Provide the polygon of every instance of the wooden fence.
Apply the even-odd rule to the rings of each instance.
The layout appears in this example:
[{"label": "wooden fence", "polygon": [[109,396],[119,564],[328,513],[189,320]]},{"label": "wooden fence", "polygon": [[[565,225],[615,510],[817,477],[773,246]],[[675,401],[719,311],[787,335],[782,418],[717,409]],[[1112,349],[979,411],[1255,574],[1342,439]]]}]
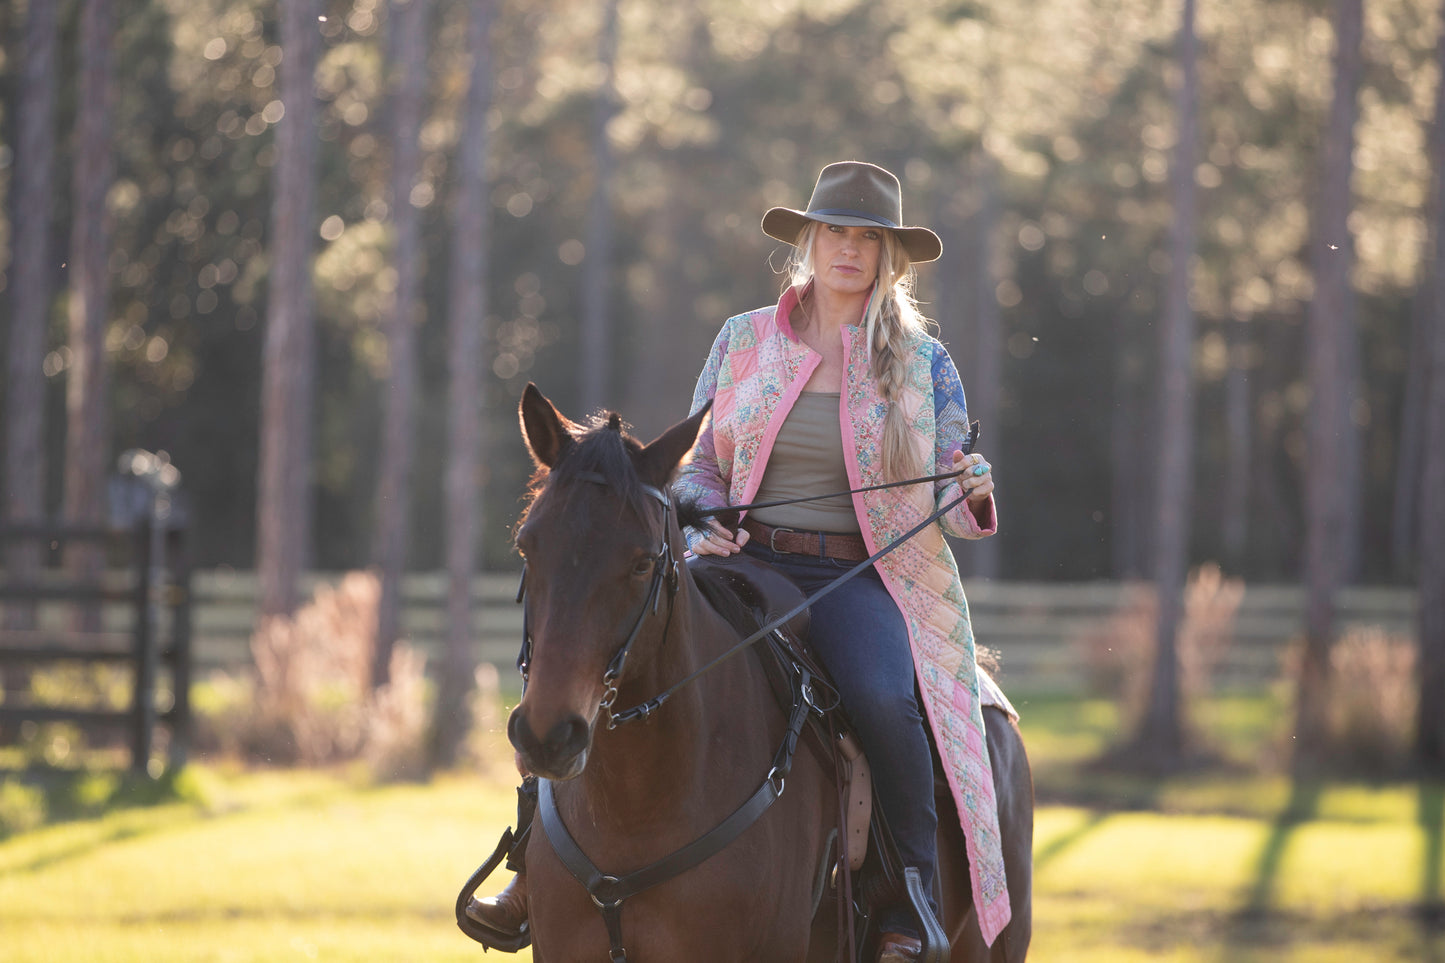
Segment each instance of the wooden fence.
[{"label": "wooden fence", "polygon": [[[1140,655],[1154,629],[1147,613],[1148,586],[1113,583],[965,582],[978,641],[999,653],[1002,683],[1012,692],[1076,692]],[[1225,686],[1265,682],[1279,676],[1283,651],[1303,630],[1303,591],[1295,586],[1251,585],[1231,608],[1227,588],[1206,605],[1202,599],[1191,624],[1213,664],[1214,683]],[[195,575],[194,657],[198,668],[233,668],[248,664],[256,591],[254,574],[235,571],[206,571]],[[517,656],[522,627],[520,607],[515,604],[517,572],[481,574],[475,584],[474,634],[479,659],[509,671]],[[1341,631],[1371,626],[1397,636],[1415,636],[1415,592],[1407,588],[1348,588],[1339,596]],[[445,627],[446,578],[442,573],[413,574],[404,580],[403,630],[434,665],[438,663]],[[320,574],[307,577],[307,592],[320,583],[335,584],[341,576]]]},{"label": "wooden fence", "polygon": [[[184,763],[190,733],[191,628],[192,598],[183,529],[170,527],[147,514],[129,528],[48,524],[0,527],[0,542],[36,545],[39,567],[32,579],[0,569],[0,608],[8,608],[0,628],[0,671],[27,680],[38,667],[64,664],[127,666],[128,705],[118,709],[70,703],[48,704],[12,687],[0,709],[0,721],[15,731],[23,723],[70,722],[88,730],[123,728],[128,734],[133,769],[148,770],[157,723],[169,727],[168,751],[172,766]],[[104,556],[105,567],[92,578],[78,578],[61,568],[63,546],[88,544]],[[16,608],[26,613],[25,628],[16,627]],[[85,624],[84,613],[93,613],[94,624]]]}]

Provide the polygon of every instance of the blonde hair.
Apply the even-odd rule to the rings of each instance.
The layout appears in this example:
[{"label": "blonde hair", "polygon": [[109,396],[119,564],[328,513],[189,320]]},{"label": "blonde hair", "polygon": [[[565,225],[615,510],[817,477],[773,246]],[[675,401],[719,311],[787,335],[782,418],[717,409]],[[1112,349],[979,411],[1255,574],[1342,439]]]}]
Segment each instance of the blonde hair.
[{"label": "blonde hair", "polygon": [[[869,350],[870,370],[888,407],[883,430],[882,461],[884,478],[889,481],[899,481],[922,474],[923,470],[909,444],[909,429],[901,402],[906,380],[909,355],[920,336],[926,333],[929,322],[919,310],[913,294],[916,272],[897,235],[892,230],[882,229],[883,241],[876,284],[865,311],[863,326]],[[794,244],[787,268],[791,285],[801,291],[814,277],[812,250],[819,222],[808,220]]]}]

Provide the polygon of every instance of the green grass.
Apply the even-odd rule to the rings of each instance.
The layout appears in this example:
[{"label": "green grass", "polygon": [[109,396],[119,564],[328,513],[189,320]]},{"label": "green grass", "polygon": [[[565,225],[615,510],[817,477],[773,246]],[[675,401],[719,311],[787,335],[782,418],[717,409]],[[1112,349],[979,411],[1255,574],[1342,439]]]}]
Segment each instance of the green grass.
[{"label": "green grass", "polygon": [[1296,784],[1275,770],[1287,740],[1289,718],[1278,696],[1245,693],[1216,697],[1195,708],[1193,729],[1222,764],[1162,780],[1102,771],[1092,764],[1107,748],[1127,738],[1129,725],[1113,702],[1099,699],[1022,699],[1019,706],[1040,802],[1035,837],[1036,890],[1034,959],[1080,961],[1328,961],[1445,961],[1445,845],[1445,786],[1404,783],[1323,782]]},{"label": "green grass", "polygon": [[[504,765],[493,777],[448,775],[425,785],[367,786],[347,773],[247,772],[194,766],[180,786],[149,801],[112,794],[109,809],[24,832],[0,842],[0,955],[8,963],[327,960],[334,961],[478,960],[480,949],[457,930],[450,916],[456,891],[513,817],[514,796]],[[1043,801],[1037,815],[1034,961],[1126,962],[1163,960],[1184,963],[1382,961],[1445,963],[1445,785],[1334,783],[1294,786],[1286,779],[1239,770],[1205,772],[1159,782],[1117,779],[1091,770],[1085,763],[1115,736],[1117,719],[1107,704],[1059,700],[1020,705]],[[1240,762],[1273,724],[1269,707],[1247,700],[1211,707],[1236,741],[1228,753]]]},{"label": "green grass", "polygon": [[117,811],[98,819],[59,824],[0,843],[0,923],[7,961],[206,961],[475,959],[477,948],[457,931],[450,912],[457,891],[511,817],[514,795],[508,785],[474,778],[443,777],[430,784],[367,788],[333,775],[291,772],[214,777],[210,801]]}]

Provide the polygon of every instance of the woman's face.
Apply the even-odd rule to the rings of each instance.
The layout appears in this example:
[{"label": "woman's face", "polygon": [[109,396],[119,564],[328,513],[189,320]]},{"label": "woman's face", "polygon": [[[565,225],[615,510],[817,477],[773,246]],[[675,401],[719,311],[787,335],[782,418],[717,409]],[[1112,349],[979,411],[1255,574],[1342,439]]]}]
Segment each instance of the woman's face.
[{"label": "woman's face", "polygon": [[815,232],[812,254],[816,284],[836,294],[849,295],[866,294],[871,290],[878,276],[879,263],[883,248],[883,228],[820,224]]}]

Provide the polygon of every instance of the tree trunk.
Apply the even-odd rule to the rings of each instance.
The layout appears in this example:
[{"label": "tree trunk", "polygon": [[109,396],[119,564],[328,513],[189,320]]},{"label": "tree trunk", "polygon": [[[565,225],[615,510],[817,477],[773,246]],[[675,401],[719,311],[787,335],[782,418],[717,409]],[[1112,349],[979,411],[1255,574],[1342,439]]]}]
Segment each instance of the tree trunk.
[{"label": "tree trunk", "polygon": [[[1437,775],[1445,773],[1445,701],[1440,698],[1445,689],[1445,444],[1440,443],[1445,437],[1445,297],[1437,295],[1433,300],[1433,330],[1429,336],[1431,361],[1422,441],[1423,475],[1420,492],[1419,629],[1419,680],[1417,756],[1423,767]],[[1442,10],[1442,30],[1436,53],[1438,68],[1435,120],[1430,139],[1433,170],[1433,255],[1429,264],[1434,290],[1440,293],[1445,282],[1445,10]]]},{"label": "tree trunk", "polygon": [[311,267],[314,232],[317,105],[314,80],[319,48],[316,0],[282,0],[280,90],[285,114],[276,127],[276,159],[271,208],[270,272],[263,358],[257,520],[257,561],[260,618],[289,617],[297,606],[297,582],[306,554],[310,514],[308,506],[311,453],[315,342]]},{"label": "tree trunk", "polygon": [[[1398,578],[1408,578],[1415,570],[1421,488],[1422,457],[1425,449],[1424,416],[1431,366],[1431,334],[1436,301],[1438,280],[1433,271],[1431,248],[1427,242],[1421,275],[1411,306],[1411,329],[1397,449],[1391,522],[1390,571]],[[1438,198],[1432,193],[1426,216],[1432,234],[1439,220]],[[1434,130],[1439,130],[1444,119],[1437,107]]]},{"label": "tree trunk", "polygon": [[[975,335],[970,355],[970,381],[965,387],[970,418],[981,424],[979,448],[1000,457],[1002,438],[1001,406],[1003,351],[1003,320],[996,289],[994,242],[999,222],[999,185],[996,159],[981,145],[973,155],[974,184],[979,195],[978,209],[971,220],[973,261],[967,268],[974,276],[972,308]],[[997,577],[999,566],[999,539],[990,538],[970,543],[967,550],[970,575],[988,580]]]},{"label": "tree trunk", "polygon": [[492,65],[490,31],[494,0],[471,0],[466,46],[472,57],[460,153],[449,288],[449,392],[448,457],[445,480],[448,584],[445,665],[440,684],[434,728],[433,763],[445,767],[454,765],[471,724],[467,703],[476,662],[472,647],[472,584],[476,568],[477,540],[485,519],[481,509],[479,463],[484,444],[484,411],[479,399],[487,310],[489,207],[486,173],[488,138],[487,122],[492,98]]},{"label": "tree trunk", "polygon": [[[1436,102],[1426,151],[1432,165],[1432,183],[1426,206],[1427,235],[1420,278],[1411,307],[1411,331],[1396,464],[1391,533],[1391,571],[1398,577],[1407,577],[1415,570],[1422,492],[1421,474],[1429,437],[1425,430],[1426,397],[1432,382],[1432,334],[1445,297],[1442,274],[1436,267],[1443,241],[1438,230],[1445,213],[1445,169],[1445,75],[1437,78]],[[1445,23],[1442,23],[1442,37],[1437,43],[1437,61],[1445,66]]]},{"label": "tree trunk", "polygon": [[1145,374],[1149,367],[1136,326],[1124,311],[1119,311],[1114,318],[1115,360],[1110,436],[1112,476],[1110,494],[1111,518],[1110,522],[1111,560],[1114,577],[1125,580],[1141,580],[1147,573],[1150,543],[1148,537],[1151,479],[1143,467],[1152,463],[1149,457],[1149,421],[1143,414],[1152,407],[1146,400],[1148,389]]},{"label": "tree trunk", "polygon": [[[72,219],[68,316],[71,359],[67,384],[67,423],[64,498],[65,517],[72,523],[94,525],[105,522],[104,500],[109,447],[107,408],[108,385],[105,338],[108,317],[110,220],[105,204],[114,173],[113,145],[115,12],[112,0],[85,0],[81,9],[79,45],[81,70],[72,193]],[[97,579],[104,560],[99,545],[78,543],[68,549],[67,558],[75,577],[86,583]],[[100,629],[100,608],[89,605],[81,611],[80,627],[87,631]]]},{"label": "tree trunk", "polygon": [[[626,403],[624,413],[639,438],[655,438],[687,410],[690,390],[683,394],[681,373],[687,369],[678,357],[679,332],[687,323],[681,307],[692,302],[683,263],[690,240],[691,213],[683,203],[667,203],[656,211],[641,242],[653,283],[631,299],[634,310],[626,340],[634,347],[628,376],[617,390]],[[669,160],[682,166],[682,171],[666,174],[672,186],[667,196],[675,200],[685,197],[687,178],[686,161],[679,155]]]},{"label": "tree trunk", "polygon": [[[4,522],[37,524],[44,518],[44,444],[45,386],[42,368],[47,345],[48,316],[54,293],[51,220],[55,142],[54,128],[57,78],[57,4],[32,1],[28,8],[21,58],[21,86],[18,102],[18,140],[14,167],[15,229],[12,241],[12,299],[5,372],[5,430],[4,475],[0,485]],[[40,566],[41,546],[34,540],[6,541],[3,565],[13,585],[33,584]],[[4,630],[21,631],[35,628],[35,606],[19,599],[4,604]],[[29,670],[25,665],[8,665],[3,672],[3,698],[10,702],[29,687]]]},{"label": "tree trunk", "polygon": [[[1363,402],[1365,394],[1359,336],[1356,332],[1356,297],[1346,275],[1340,314],[1341,336],[1339,381],[1345,394],[1339,411],[1340,465],[1340,493],[1337,504],[1348,506],[1362,505],[1365,480],[1364,461],[1364,441],[1360,427],[1355,420],[1356,405]],[[1364,574],[1365,543],[1363,522],[1366,514],[1359,511],[1345,511],[1335,522],[1341,526],[1342,561],[1340,567],[1341,585],[1359,584]],[[1354,260],[1352,236],[1346,233],[1351,264]]]},{"label": "tree trunk", "polygon": [[1188,561],[1192,496],[1194,315],[1189,303],[1191,267],[1196,247],[1197,199],[1194,175],[1198,154],[1197,43],[1194,26],[1195,0],[1184,0],[1179,39],[1180,84],[1176,92],[1177,140],[1170,176],[1173,216],[1170,234],[1170,268],[1161,333],[1158,459],[1157,468],[1154,571],[1158,608],[1155,662],[1147,707],[1138,739],[1148,765],[1157,769],[1176,765],[1184,748],[1177,635],[1183,609],[1183,593]]},{"label": "tree trunk", "polygon": [[392,210],[395,237],[394,256],[397,278],[394,308],[387,322],[389,371],[385,391],[376,527],[373,557],[381,581],[375,654],[372,676],[374,687],[389,681],[389,663],[394,644],[400,635],[401,583],[408,548],[414,429],[416,329],[426,310],[420,296],[420,214],[409,198],[421,168],[420,129],[425,103],[430,0],[404,0],[393,7],[396,47],[392,128],[393,133]]},{"label": "tree trunk", "polygon": [[1226,451],[1230,477],[1240,480],[1241,488],[1229,485],[1225,492],[1238,491],[1224,517],[1224,542],[1225,556],[1238,572],[1245,564],[1253,476],[1251,398],[1249,379],[1249,335],[1252,329],[1247,323],[1233,321],[1227,322],[1228,362],[1225,384]]},{"label": "tree trunk", "polygon": [[609,194],[616,164],[606,128],[615,111],[614,71],[618,44],[618,0],[605,0],[599,44],[599,62],[603,79],[596,96],[592,126],[593,184],[587,217],[582,286],[583,312],[579,359],[580,409],[589,414],[607,404],[612,389],[610,360],[615,346],[611,322],[609,277],[613,258],[613,213]]},{"label": "tree trunk", "polygon": [[962,379],[971,379],[970,358],[972,352],[967,335],[974,279],[966,273],[975,258],[972,249],[973,237],[968,225],[976,210],[976,197],[972,187],[972,172],[961,150],[958,162],[942,180],[943,188],[927,201],[937,213],[937,231],[942,242],[943,254],[928,277],[936,293],[932,300],[938,305],[935,319],[939,326],[939,338],[949,350]]},{"label": "tree trunk", "polygon": [[1301,661],[1296,708],[1295,762],[1305,768],[1319,761],[1326,744],[1330,650],[1335,630],[1335,596],[1343,581],[1348,540],[1345,519],[1360,515],[1360,505],[1346,501],[1346,476],[1341,465],[1348,452],[1345,435],[1351,386],[1342,377],[1354,337],[1348,313],[1349,277],[1352,253],[1348,224],[1357,87],[1361,68],[1362,0],[1338,0],[1335,10],[1334,94],[1323,146],[1322,173],[1312,243],[1315,290],[1309,314],[1307,364],[1312,399],[1306,429],[1307,453],[1304,484],[1306,527],[1304,564],[1306,588],[1305,645]]},{"label": "tree trunk", "polygon": [[[633,358],[625,381],[616,392],[626,403],[625,413],[639,438],[655,438],[688,410],[695,384],[696,333],[717,322],[711,318],[700,324],[693,314],[699,288],[689,266],[708,257],[706,238],[696,228],[698,217],[695,186],[717,154],[712,147],[683,143],[659,147],[658,171],[662,202],[653,209],[641,241],[641,254],[651,274],[652,285],[630,298],[634,317],[625,336]],[[703,63],[712,46],[705,11],[689,4],[678,9],[681,25],[676,28],[672,60],[681,66]]]},{"label": "tree trunk", "polygon": [[1289,437],[1294,427],[1282,404],[1291,378],[1295,373],[1289,360],[1298,357],[1303,349],[1299,325],[1272,319],[1259,318],[1255,335],[1260,345],[1262,370],[1259,381],[1262,394],[1268,392],[1267,403],[1259,404],[1256,449],[1255,500],[1258,506],[1261,534],[1252,553],[1257,574],[1264,573],[1273,578],[1288,579],[1302,571],[1303,518],[1300,508],[1299,480],[1295,465],[1288,451]]}]

